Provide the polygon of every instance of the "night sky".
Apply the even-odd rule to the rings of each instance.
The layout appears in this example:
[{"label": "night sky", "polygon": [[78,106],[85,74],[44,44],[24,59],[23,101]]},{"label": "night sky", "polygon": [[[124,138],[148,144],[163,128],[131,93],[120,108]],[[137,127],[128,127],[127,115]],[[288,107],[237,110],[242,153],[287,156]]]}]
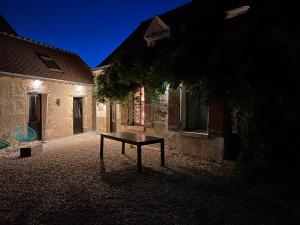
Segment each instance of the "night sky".
[{"label": "night sky", "polygon": [[86,62],[92,68],[96,66],[110,54],[138,25],[142,21],[164,12],[182,5],[191,0],[100,0],[96,1],[88,0],[42,0],[0,0],[0,14],[6,18],[19,35],[79,54]]}]

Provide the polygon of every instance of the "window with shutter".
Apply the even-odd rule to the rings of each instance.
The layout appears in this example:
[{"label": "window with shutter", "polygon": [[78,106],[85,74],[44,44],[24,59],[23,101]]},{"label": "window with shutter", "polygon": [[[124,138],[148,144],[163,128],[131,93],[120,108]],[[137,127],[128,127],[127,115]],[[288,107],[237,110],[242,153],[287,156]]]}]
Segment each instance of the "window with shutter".
[{"label": "window with shutter", "polygon": [[144,110],[145,96],[144,87],[140,87],[138,91],[134,93],[133,98],[133,124],[136,125],[144,125],[145,120],[144,115]]},{"label": "window with shutter", "polygon": [[144,125],[148,127],[151,127],[152,126],[153,116],[153,108],[151,96],[148,93],[147,95],[147,90],[145,90],[145,94],[144,109]]},{"label": "window with shutter", "polygon": [[200,93],[193,91],[187,91],[186,94],[186,131],[196,132],[203,133],[207,133],[208,129],[208,108],[205,103],[203,98]]},{"label": "window with shutter", "polygon": [[223,134],[224,132],[224,123],[225,103],[223,99],[221,98],[218,99],[213,102],[209,104],[209,122],[208,124],[209,132],[215,134]]},{"label": "window with shutter", "polygon": [[175,90],[169,90],[168,103],[168,129],[172,131],[179,131],[180,129],[180,89],[178,88]]},{"label": "window with shutter", "polygon": [[181,89],[169,90],[168,107],[168,129],[173,131],[177,131],[181,130],[189,132],[220,134],[224,134],[224,100],[221,98],[211,103],[207,106],[201,94],[195,91],[188,90],[183,86]]},{"label": "window with shutter", "polygon": [[129,110],[128,105],[129,104],[125,103],[121,105],[121,124],[124,125],[129,125]]},{"label": "window with shutter", "polygon": [[151,97],[145,93],[145,88],[141,87],[137,92],[133,93],[130,94],[127,103],[122,105],[121,108],[121,117],[122,125],[129,125],[144,126],[148,126],[148,127],[152,126],[153,116],[152,104]]}]

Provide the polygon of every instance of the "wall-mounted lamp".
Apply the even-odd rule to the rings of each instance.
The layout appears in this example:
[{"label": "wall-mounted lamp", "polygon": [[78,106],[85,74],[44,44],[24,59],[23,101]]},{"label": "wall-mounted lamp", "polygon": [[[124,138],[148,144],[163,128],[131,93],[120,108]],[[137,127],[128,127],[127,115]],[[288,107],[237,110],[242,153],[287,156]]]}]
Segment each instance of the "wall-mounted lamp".
[{"label": "wall-mounted lamp", "polygon": [[84,95],[84,90],[83,86],[79,85],[76,85],[76,95]]},{"label": "wall-mounted lamp", "polygon": [[56,101],[56,105],[59,106],[60,106],[60,104],[61,102],[59,98],[57,98]]},{"label": "wall-mounted lamp", "polygon": [[33,83],[33,88],[35,89],[39,89],[43,83],[43,81],[39,80],[34,80]]}]

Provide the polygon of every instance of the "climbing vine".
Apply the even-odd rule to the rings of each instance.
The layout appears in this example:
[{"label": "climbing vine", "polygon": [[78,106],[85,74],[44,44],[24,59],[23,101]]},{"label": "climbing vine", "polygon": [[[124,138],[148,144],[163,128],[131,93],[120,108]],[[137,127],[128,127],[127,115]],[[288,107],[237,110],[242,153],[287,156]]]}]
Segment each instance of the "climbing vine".
[{"label": "climbing vine", "polygon": [[[213,31],[209,28],[195,31],[183,37],[170,39],[159,42],[153,47],[149,48],[131,49],[127,48],[119,52],[112,61],[110,67],[105,71],[105,75],[96,77],[98,101],[103,102],[107,99],[118,101],[124,101],[130,92],[136,91],[141,85],[145,86],[154,99],[165,92],[167,86],[176,87],[182,83],[193,89],[200,91],[210,100],[218,96],[224,96],[231,109],[237,110],[238,126],[238,135],[241,149],[240,162],[247,162],[246,171],[250,168],[260,168],[265,166],[269,163],[281,160],[292,161],[287,155],[298,155],[294,148],[300,144],[291,141],[291,136],[295,141],[299,132],[299,107],[295,107],[300,101],[297,93],[298,87],[297,77],[300,71],[298,60],[300,50],[297,38],[300,33],[299,27],[291,22],[299,19],[290,20],[289,17],[298,15],[292,13],[284,15],[280,5],[274,3],[272,9],[263,3],[258,3],[249,13],[238,22],[229,25],[225,28],[221,26],[215,26]],[[283,147],[287,153],[284,158],[280,153]],[[289,134],[277,132],[289,129]],[[290,30],[286,29],[286,23],[290,23]],[[288,12],[293,9],[287,9],[283,12]]]}]

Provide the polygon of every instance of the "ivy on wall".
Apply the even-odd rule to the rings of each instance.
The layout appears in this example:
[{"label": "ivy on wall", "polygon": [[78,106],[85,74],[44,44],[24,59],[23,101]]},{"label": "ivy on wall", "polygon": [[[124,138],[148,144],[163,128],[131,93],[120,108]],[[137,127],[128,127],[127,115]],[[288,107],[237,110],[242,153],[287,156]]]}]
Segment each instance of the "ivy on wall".
[{"label": "ivy on wall", "polygon": [[[272,8],[267,1],[257,3],[251,7],[249,13],[226,23],[218,20],[214,21],[214,26],[204,26],[203,29],[194,31],[183,37],[167,39],[157,43],[154,47],[130,50],[129,48],[119,52],[104,75],[96,78],[98,100],[102,102],[108,99],[119,101],[124,101],[130,92],[134,92],[143,84],[155,99],[159,94],[164,93],[168,84],[172,87],[176,87],[181,83],[204,94],[209,101],[219,96],[223,96],[232,110],[236,108],[238,120],[238,133],[241,151],[240,162],[246,162],[246,171],[251,168],[250,174],[267,165],[281,161],[288,162],[295,161],[299,153],[295,150],[299,143],[295,142],[300,130],[299,123],[300,113],[297,77],[300,73],[299,59],[300,45],[299,39],[300,31],[297,21],[299,21],[298,15],[287,2],[284,6],[278,1],[272,1]],[[289,132],[277,132],[289,129]],[[284,148],[284,157],[281,155]]]}]

